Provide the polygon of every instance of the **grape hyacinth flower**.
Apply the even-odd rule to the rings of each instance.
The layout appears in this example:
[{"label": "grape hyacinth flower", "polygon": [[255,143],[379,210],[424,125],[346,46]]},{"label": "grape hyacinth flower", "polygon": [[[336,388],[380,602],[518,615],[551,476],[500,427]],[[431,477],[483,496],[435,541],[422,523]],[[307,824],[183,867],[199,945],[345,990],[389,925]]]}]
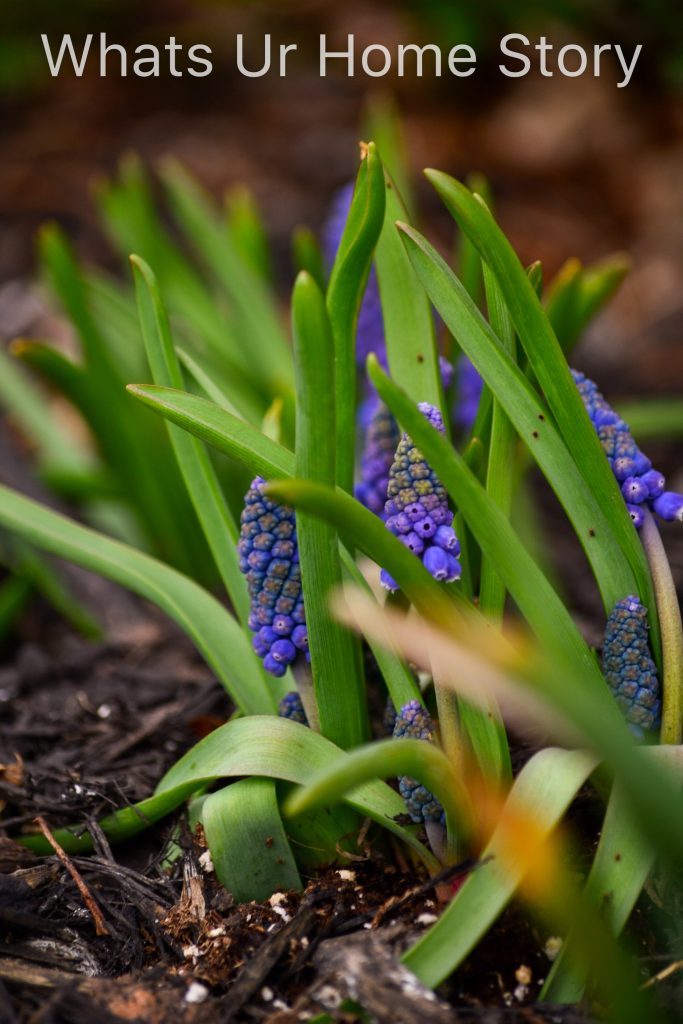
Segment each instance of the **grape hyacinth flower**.
[{"label": "grape hyacinth flower", "polygon": [[476,419],[483,386],[483,381],[477,369],[465,353],[461,353],[456,365],[457,381],[457,393],[455,411],[455,422],[466,431],[470,431]]},{"label": "grape hyacinth flower", "polygon": [[595,383],[580,372],[572,370],[572,375],[612,470],[620,486],[629,513],[636,528],[641,529],[645,518],[645,510],[649,508],[665,521],[683,521],[683,495],[665,490],[666,484],[664,476],[652,466],[651,461],[640,451],[627,425],[609,405]]},{"label": "grape hyacinth flower", "polygon": [[278,707],[278,716],[308,726],[309,722],[304,707],[302,699],[298,691],[289,691],[280,701]]},{"label": "grape hyacinth flower", "polygon": [[[383,368],[387,369],[384,327],[376,270],[373,263],[370,270],[358,317],[356,341],[356,361],[358,366],[364,367],[368,355],[374,352]],[[334,197],[328,218],[323,228],[322,237],[323,254],[328,270],[332,267],[340,244],[354,193],[354,182],[342,187]]]},{"label": "grape hyacinth flower", "polygon": [[[436,475],[410,437],[404,433],[398,445],[390,470],[384,514],[386,527],[419,558],[434,579],[452,582],[460,577],[461,567],[457,559],[461,548],[452,526],[453,514],[448,507],[446,491]],[[420,403],[418,408],[434,428],[444,433],[443,421],[439,410],[427,403]],[[381,582],[391,592],[399,588],[387,571],[382,569]]]},{"label": "grape hyacinth flower", "polygon": [[355,488],[355,496],[364,506],[377,515],[382,516],[386,499],[390,471],[396,449],[400,439],[400,432],[396,421],[387,407],[381,402],[375,400],[375,410],[366,429],[364,449],[361,458],[360,471],[361,477]]},{"label": "grape hyacinth flower", "polygon": [[[422,784],[408,776],[403,776],[398,779],[400,793],[406,804],[407,811],[413,822],[417,824],[439,823],[444,825],[445,817],[441,804]],[[402,707],[396,716],[393,732],[393,739],[405,738],[422,740],[430,742],[434,742],[434,725],[428,711],[416,700],[412,700]]]},{"label": "grape hyacinth flower", "polygon": [[241,570],[246,576],[250,602],[249,626],[254,633],[253,647],[268,672],[277,677],[283,676],[289,666],[301,655],[310,660],[296,534],[295,514],[293,510],[270,499],[263,492],[264,478],[255,477],[245,498],[238,548]]},{"label": "grape hyacinth flower", "polygon": [[603,650],[603,670],[608,683],[634,734],[641,738],[646,730],[651,730],[658,727],[661,713],[660,688],[657,670],[649,649],[648,638],[647,611],[637,597],[631,595],[617,602],[607,621]]}]

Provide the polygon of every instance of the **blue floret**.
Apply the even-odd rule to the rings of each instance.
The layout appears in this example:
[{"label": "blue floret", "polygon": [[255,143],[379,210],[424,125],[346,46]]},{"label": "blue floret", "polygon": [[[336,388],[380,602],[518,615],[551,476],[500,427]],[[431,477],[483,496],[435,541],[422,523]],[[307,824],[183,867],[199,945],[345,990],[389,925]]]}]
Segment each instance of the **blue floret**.
[{"label": "blue floret", "polygon": [[613,472],[620,485],[627,509],[635,526],[639,529],[645,521],[645,510],[649,508],[665,521],[683,521],[683,495],[665,491],[666,482],[664,476],[653,467],[649,458],[640,451],[627,425],[609,405],[595,383],[580,372],[572,370],[572,375]]},{"label": "blue floret", "polygon": [[252,643],[255,652],[263,660],[264,668],[273,676],[282,676],[301,652],[308,659],[308,645],[294,511],[273,501],[263,493],[264,479],[255,477],[245,498],[238,548],[241,570],[246,576],[250,602],[249,624],[254,634]]},{"label": "blue floret", "polygon": [[658,726],[661,712],[660,686],[656,667],[651,655],[648,642],[647,611],[636,596],[628,596],[617,603],[607,620],[603,651],[603,672],[618,704],[635,734],[641,737],[645,731],[654,729]]},{"label": "blue floret", "polygon": [[279,702],[278,711],[279,716],[299,723],[308,726],[308,719],[300,696],[297,691],[291,691],[284,696]]},{"label": "blue floret", "polygon": [[[435,579],[450,582],[460,578],[461,566],[457,559],[460,552],[460,546],[452,526],[453,514],[449,509],[446,492],[438,478],[409,436],[404,433],[398,445],[390,470],[384,516],[387,528],[417,556]],[[444,432],[443,420],[439,411],[427,403],[420,403],[418,408],[435,429]],[[382,570],[381,583],[392,592],[398,589],[397,584],[386,571]]]},{"label": "blue floret", "polygon": [[355,488],[355,496],[364,506],[374,513],[381,516],[385,505],[390,470],[400,437],[400,432],[396,421],[386,406],[380,402],[374,402],[375,410],[366,429],[364,450],[361,459],[361,478]]},{"label": "blue floret", "polygon": [[[398,779],[400,793],[405,802],[408,813],[415,823],[439,822],[443,824],[445,820],[443,809],[438,800],[418,781],[408,776],[403,776]],[[396,716],[393,732],[393,739],[406,738],[424,740],[430,742],[434,741],[434,726],[430,715],[416,699],[405,704]]]}]

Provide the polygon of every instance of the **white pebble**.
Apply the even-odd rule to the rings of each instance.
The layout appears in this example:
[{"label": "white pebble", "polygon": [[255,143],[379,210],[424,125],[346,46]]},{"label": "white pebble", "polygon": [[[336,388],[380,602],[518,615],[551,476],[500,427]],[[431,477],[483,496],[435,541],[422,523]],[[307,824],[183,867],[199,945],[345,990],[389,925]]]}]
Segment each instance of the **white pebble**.
[{"label": "white pebble", "polygon": [[188,988],[184,998],[184,1001],[189,1004],[201,1004],[206,1000],[209,994],[209,990],[205,986],[198,982],[192,982]]},{"label": "white pebble", "polygon": [[346,869],[341,869],[336,872],[341,880],[351,882],[356,880],[356,872]]},{"label": "white pebble", "polygon": [[419,915],[416,920],[416,923],[425,926],[435,923],[438,919],[437,915],[432,913],[428,913],[424,912]]}]

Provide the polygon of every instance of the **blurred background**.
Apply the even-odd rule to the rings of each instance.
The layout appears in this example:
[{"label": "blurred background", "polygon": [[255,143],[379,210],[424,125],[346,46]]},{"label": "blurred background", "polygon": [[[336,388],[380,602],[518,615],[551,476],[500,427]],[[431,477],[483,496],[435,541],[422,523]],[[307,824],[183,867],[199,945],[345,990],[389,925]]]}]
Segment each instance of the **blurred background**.
[{"label": "blurred background", "polygon": [[[262,207],[275,248],[278,284],[285,291],[291,279],[290,233],[297,223],[319,229],[332,191],[353,174],[364,107],[372,95],[391,93],[402,115],[414,174],[430,164],[460,176],[479,169],[491,179],[500,219],[524,261],[542,258],[548,277],[571,255],[587,262],[619,250],[627,251],[635,266],[628,282],[591,339],[596,360],[619,369],[624,388],[636,381],[640,390],[677,390],[683,386],[683,119],[683,7],[675,0],[485,0],[474,5],[464,0],[379,0],[371,5],[357,0],[291,0],[287,3],[214,0],[72,0],[68,5],[35,0],[30,4],[4,4],[0,20],[0,331],[6,337],[22,332],[27,314],[17,284],[31,274],[35,231],[46,218],[60,221],[86,259],[111,260],[95,221],[88,190],[99,175],[113,173],[121,156],[133,150],[151,164],[172,153],[216,194],[237,182],[248,182]],[[209,78],[100,78],[93,66],[81,80],[68,73],[51,79],[40,41],[40,31],[56,42],[63,33],[101,32],[131,48],[142,42],[163,43],[174,33],[180,43],[209,42],[213,49],[214,72]],[[438,41],[444,48],[467,41],[477,49],[480,69],[470,78],[348,78],[338,73],[319,79],[315,49],[320,31],[341,40],[354,31],[358,44]],[[507,79],[497,71],[499,38],[507,32],[546,33],[552,41],[619,42],[630,49],[642,42],[644,50],[630,86],[617,90],[612,73],[604,77]],[[234,70],[235,33],[300,43],[295,70],[286,78],[245,79]],[[449,225],[427,187],[417,192],[428,229],[448,242]]]}]

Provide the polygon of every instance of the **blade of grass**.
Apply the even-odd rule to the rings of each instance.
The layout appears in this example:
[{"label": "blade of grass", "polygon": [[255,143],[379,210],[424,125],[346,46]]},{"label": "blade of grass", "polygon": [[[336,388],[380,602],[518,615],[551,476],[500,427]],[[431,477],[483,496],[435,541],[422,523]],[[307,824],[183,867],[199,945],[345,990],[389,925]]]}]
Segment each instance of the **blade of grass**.
[{"label": "blade of grass", "polygon": [[356,383],[355,336],[359,311],[365,288],[374,250],[383,225],[385,193],[383,168],[374,144],[370,143],[367,147],[360,167],[350,211],[331,273],[327,294],[327,306],[335,344],[335,371],[337,448],[336,463],[337,484],[351,494],[353,488],[355,439]]},{"label": "blade of grass", "polygon": [[[547,408],[474,305],[453,273],[426,240],[412,229],[402,225],[406,247],[434,304],[480,372],[539,465],[569,516],[594,571],[606,608],[610,610],[637,582],[626,561],[603,505],[585,482],[564,442],[557,432]],[[626,516],[630,530],[635,533],[631,520]],[[623,497],[618,493],[624,511]]]},{"label": "blade of grass", "polygon": [[246,637],[234,619],[211,595],[192,580],[152,558],[79,524],[5,487],[0,485],[0,524],[32,544],[115,581],[153,602],[170,616],[190,637],[230,694],[240,710],[247,714],[265,713],[274,710],[274,701],[269,693]]},{"label": "blade of grass", "polygon": [[232,303],[240,339],[248,339],[250,367],[274,395],[290,388],[292,381],[292,367],[287,341],[272,294],[261,278],[242,260],[217,212],[199,186],[175,161],[167,160],[161,170],[161,176],[167,191],[172,209],[188,238],[195,247],[206,267],[226,291]]},{"label": "blade of grass", "polygon": [[617,403],[619,414],[627,422],[635,437],[674,439],[683,437],[683,396],[672,398],[659,398],[645,399],[633,402]]},{"label": "blade of grass", "polygon": [[[215,471],[204,446],[191,435],[167,421],[170,440],[187,490],[224,585],[243,628],[248,631],[249,600],[245,578],[240,571],[237,544],[239,529],[226,503]],[[153,378],[157,385],[181,388],[183,384],[182,372],[178,363],[166,313],[153,272],[141,257],[133,256],[131,260],[135,282],[141,329]]]},{"label": "blade of grass", "polygon": [[[328,595],[341,581],[338,535],[330,524],[300,512],[296,516],[298,541],[315,697],[322,734],[344,749],[359,745],[369,733],[362,674],[358,670],[360,655],[353,636],[330,616]],[[323,294],[310,276],[303,272],[297,277],[292,300],[292,316],[297,400],[296,407],[296,447],[295,470],[297,475],[323,486],[334,487],[335,476],[336,428],[334,410],[334,347]]]},{"label": "blade of grass", "polygon": [[[622,496],[572,378],[558,342],[528,276],[510,244],[483,203],[458,182],[446,175],[428,170],[427,176],[451,213],[479,251],[495,275],[519,337],[564,440],[589,490],[602,510],[618,544],[635,577],[637,593],[648,608],[654,608],[651,582],[643,550],[626,509]],[[659,625],[654,614],[651,619],[653,646],[660,653]]]},{"label": "blade of grass", "polygon": [[237,185],[226,195],[225,205],[228,233],[233,250],[241,261],[268,286],[273,283],[273,270],[269,242],[260,209],[252,192],[245,185]]}]

